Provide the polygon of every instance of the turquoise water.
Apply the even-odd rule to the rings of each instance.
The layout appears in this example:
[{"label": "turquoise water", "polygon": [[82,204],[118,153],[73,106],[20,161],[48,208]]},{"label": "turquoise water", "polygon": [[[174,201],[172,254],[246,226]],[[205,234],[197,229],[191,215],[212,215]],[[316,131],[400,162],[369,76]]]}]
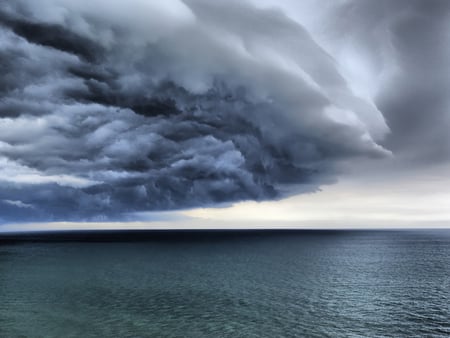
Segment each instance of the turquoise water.
[{"label": "turquoise water", "polygon": [[450,232],[443,231],[329,232],[304,232],[283,233],[183,234],[160,236],[132,236],[121,242],[74,241],[30,242],[0,242],[0,337],[386,337],[450,337]]}]

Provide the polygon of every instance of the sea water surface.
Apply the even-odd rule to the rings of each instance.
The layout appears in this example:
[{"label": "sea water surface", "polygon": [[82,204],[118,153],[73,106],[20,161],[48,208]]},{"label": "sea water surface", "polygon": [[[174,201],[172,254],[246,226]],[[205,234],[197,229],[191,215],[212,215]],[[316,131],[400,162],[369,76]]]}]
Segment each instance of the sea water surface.
[{"label": "sea water surface", "polygon": [[342,231],[226,232],[122,233],[47,235],[10,238],[0,237],[0,337],[283,337],[450,337],[450,231]]}]

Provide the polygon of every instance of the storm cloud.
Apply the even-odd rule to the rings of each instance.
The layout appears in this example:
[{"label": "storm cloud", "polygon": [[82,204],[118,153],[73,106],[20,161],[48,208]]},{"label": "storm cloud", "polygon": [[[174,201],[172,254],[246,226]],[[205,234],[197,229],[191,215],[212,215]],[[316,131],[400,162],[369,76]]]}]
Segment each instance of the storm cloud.
[{"label": "storm cloud", "polygon": [[[421,135],[438,121],[448,121],[448,43],[448,7],[438,1],[428,6],[426,1],[396,2],[346,2],[331,6],[325,17],[334,36],[331,44],[311,26],[303,26],[276,8],[264,8],[245,1],[172,0],[168,1],[45,0],[41,1],[17,0],[0,5],[0,217],[5,222],[29,220],[114,220],[136,212],[213,206],[236,201],[278,199],[292,194],[314,190],[337,179],[339,163],[359,158],[381,158],[392,155],[389,149],[407,154],[414,135]],[[388,72],[369,95],[361,87],[357,77],[347,69],[341,52],[351,50],[346,58],[363,56],[375,73]],[[423,67],[430,63],[442,65],[442,72]],[[405,119],[415,120],[405,132]],[[448,144],[440,143],[441,152],[448,152]],[[426,108],[430,118],[418,118]],[[352,49],[340,39],[344,37],[352,43]]]},{"label": "storm cloud", "polygon": [[450,55],[450,2],[445,0],[433,0],[327,1],[321,2],[322,11],[314,1],[288,1],[283,2],[287,12],[305,22],[307,29],[314,33],[324,49],[334,57],[342,74],[347,78],[352,89],[358,94],[373,101],[378,108],[382,112],[391,131],[381,143],[394,153],[396,162],[402,170],[439,165],[450,161]]}]

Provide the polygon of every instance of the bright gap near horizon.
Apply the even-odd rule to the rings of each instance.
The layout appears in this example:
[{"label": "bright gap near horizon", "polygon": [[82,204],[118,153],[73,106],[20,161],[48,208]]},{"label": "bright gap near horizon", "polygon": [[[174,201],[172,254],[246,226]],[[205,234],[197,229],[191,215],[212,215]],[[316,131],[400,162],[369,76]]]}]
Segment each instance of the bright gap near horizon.
[{"label": "bright gap near horizon", "polygon": [[[382,229],[421,228],[450,228],[450,179],[446,174],[450,167],[443,167],[440,172],[424,172],[403,177],[395,176],[388,182],[381,182],[375,176],[371,181],[366,178],[362,182],[358,179],[342,181],[336,184],[324,187],[320,192],[298,195],[281,201],[257,202],[241,202],[228,207],[218,208],[202,208],[176,212],[141,214],[141,221],[123,222],[67,222],[11,224],[0,228],[0,232],[32,231],[85,230],[143,230],[186,229]],[[411,185],[412,180],[415,184]]]}]

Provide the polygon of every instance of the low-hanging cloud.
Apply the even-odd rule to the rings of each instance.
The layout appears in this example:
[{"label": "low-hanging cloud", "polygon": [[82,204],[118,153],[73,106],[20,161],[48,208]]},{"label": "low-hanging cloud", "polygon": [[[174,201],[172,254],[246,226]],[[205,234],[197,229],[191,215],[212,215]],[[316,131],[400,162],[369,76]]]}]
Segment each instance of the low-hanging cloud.
[{"label": "low-hanging cloud", "polygon": [[261,200],[279,198],[296,192],[314,189],[335,179],[337,163],[357,156],[380,157],[390,153],[378,144],[389,131],[383,116],[370,100],[356,96],[332,59],[302,26],[275,9],[260,9],[244,1],[171,0],[167,1],[46,0],[40,1],[16,0],[0,5],[0,158],[0,217],[5,221],[27,220],[73,220],[116,219],[133,212],[187,208],[244,200]]}]

